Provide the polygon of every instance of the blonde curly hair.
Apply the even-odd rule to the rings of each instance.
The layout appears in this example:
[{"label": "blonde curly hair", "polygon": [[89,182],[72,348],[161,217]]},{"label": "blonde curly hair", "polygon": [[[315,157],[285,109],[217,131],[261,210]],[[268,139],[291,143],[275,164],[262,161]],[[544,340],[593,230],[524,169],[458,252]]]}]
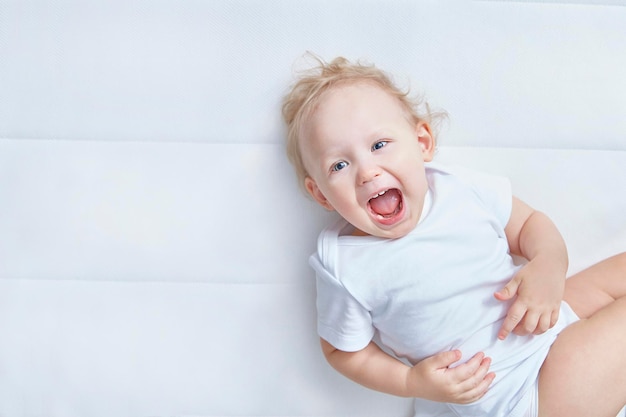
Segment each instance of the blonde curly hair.
[{"label": "blonde curly hair", "polygon": [[435,137],[438,123],[446,116],[446,112],[432,112],[427,102],[420,98],[409,98],[409,91],[403,91],[396,86],[389,75],[373,65],[358,62],[354,63],[343,57],[338,57],[327,63],[318,57],[311,55],[317,62],[317,66],[303,72],[292,86],[288,94],[284,97],[282,105],[282,115],[287,127],[286,148],[287,156],[294,167],[298,178],[298,182],[302,186],[308,174],[304,166],[300,149],[300,142],[302,138],[302,128],[307,119],[315,110],[324,93],[340,85],[359,82],[369,82],[377,85],[397,99],[406,111],[409,121],[416,126],[423,121],[430,125]]}]

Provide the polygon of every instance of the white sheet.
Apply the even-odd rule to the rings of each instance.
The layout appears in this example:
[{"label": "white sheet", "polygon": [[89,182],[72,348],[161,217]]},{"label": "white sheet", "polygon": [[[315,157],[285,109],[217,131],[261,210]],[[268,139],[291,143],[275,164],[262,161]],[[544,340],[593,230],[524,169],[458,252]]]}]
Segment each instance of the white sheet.
[{"label": "white sheet", "polygon": [[328,58],[338,54],[371,60],[393,73],[451,114],[436,158],[510,176],[517,194],[553,217],[565,236],[571,255],[571,273],[626,248],[626,88],[621,70],[626,66],[626,6],[499,1],[353,1],[184,1],[162,0],[26,1],[0,0],[0,416],[102,417],[117,416],[264,416],[409,417],[410,401],[379,394],[353,384],[330,369],[322,357],[315,332],[314,283],[305,259],[313,251],[317,232],[331,217],[301,195],[283,153],[279,101],[291,78],[294,61],[308,49]]}]

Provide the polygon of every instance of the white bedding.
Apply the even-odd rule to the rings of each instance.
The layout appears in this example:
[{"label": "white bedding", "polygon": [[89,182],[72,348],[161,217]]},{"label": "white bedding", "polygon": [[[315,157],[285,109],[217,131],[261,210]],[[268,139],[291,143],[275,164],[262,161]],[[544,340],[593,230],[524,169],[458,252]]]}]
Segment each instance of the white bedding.
[{"label": "white bedding", "polygon": [[293,62],[308,49],[328,58],[338,54],[375,61],[450,112],[437,159],[510,176],[516,194],[552,217],[562,231],[570,252],[572,273],[626,248],[626,85],[622,75],[626,62],[626,7],[615,5],[498,1],[375,1],[362,3],[314,1],[90,1],[0,0],[0,416],[102,417],[119,416],[264,416],[409,417],[411,402],[366,390],[338,375],[322,359],[315,331],[314,278],[306,262],[320,228],[333,217],[300,194],[283,152],[279,102],[290,79]]}]

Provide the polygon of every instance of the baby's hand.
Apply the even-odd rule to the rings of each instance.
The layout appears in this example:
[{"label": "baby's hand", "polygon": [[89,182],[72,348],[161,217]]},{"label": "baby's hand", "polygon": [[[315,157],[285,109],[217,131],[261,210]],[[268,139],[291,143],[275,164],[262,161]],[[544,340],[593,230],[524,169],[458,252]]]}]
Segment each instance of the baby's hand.
[{"label": "baby's hand", "polygon": [[407,375],[407,386],[412,396],[439,402],[465,404],[473,402],[484,396],[495,377],[495,373],[488,373],[491,359],[485,357],[483,353],[478,353],[465,363],[453,368],[448,367],[461,358],[461,352],[456,350],[439,353],[423,360],[410,369]]},{"label": "baby's hand", "polygon": [[495,298],[502,301],[506,301],[516,297],[510,308],[498,334],[498,338],[504,340],[512,332],[517,335],[541,334],[554,326],[557,322],[564,290],[565,280],[562,273],[551,270],[549,263],[533,260],[525,265],[503,289],[494,294]]}]

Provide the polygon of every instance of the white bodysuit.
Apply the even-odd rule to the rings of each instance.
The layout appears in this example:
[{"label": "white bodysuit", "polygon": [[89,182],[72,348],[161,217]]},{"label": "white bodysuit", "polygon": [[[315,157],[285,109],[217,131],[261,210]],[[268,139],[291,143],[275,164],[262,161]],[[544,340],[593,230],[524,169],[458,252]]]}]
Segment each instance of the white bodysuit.
[{"label": "white bodysuit", "polygon": [[525,415],[536,391],[538,373],[551,345],[560,331],[577,318],[569,306],[563,302],[558,324],[542,335],[520,336],[511,334],[503,342],[496,337],[511,303],[496,300],[493,294],[504,287],[518,270],[510,254],[504,229],[511,214],[512,196],[508,180],[464,170],[446,168],[430,163],[426,168],[429,190],[422,216],[417,227],[410,234],[398,239],[387,239],[370,236],[352,236],[353,227],[343,220],[326,229],[320,234],[317,253],[311,256],[310,262],[317,274],[318,334],[336,348],[345,351],[357,351],[366,347],[375,336],[398,356],[413,364],[437,353],[457,348],[463,353],[462,364],[479,351],[492,358],[491,370],[497,374],[486,396],[469,405],[438,403],[416,398],[415,416],[471,416],[516,417]]}]

